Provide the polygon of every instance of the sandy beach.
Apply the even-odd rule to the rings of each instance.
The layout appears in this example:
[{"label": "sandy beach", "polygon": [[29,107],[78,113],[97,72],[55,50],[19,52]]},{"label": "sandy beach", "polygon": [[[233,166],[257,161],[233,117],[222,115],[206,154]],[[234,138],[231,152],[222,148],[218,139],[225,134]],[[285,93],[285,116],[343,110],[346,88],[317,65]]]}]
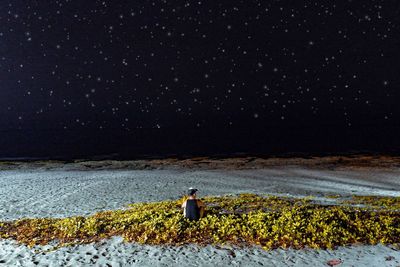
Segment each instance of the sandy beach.
[{"label": "sandy beach", "polygon": [[[188,187],[194,186],[200,189],[200,196],[217,196],[231,194],[250,193],[295,196],[314,196],[324,201],[332,201],[328,196],[337,195],[345,196],[357,195],[400,196],[400,169],[397,165],[397,160],[378,166],[358,164],[346,164],[336,165],[329,161],[319,160],[320,164],[300,162],[267,164],[263,163],[255,164],[256,160],[233,160],[222,162],[217,160],[201,159],[194,162],[170,160],[166,161],[128,162],[106,161],[88,162],[81,161],[72,163],[48,162],[0,164],[0,221],[6,221],[29,217],[64,217],[74,215],[89,215],[98,211],[124,208],[128,204],[138,202],[157,201],[180,198]],[[237,266],[328,266],[325,262],[336,257],[344,262],[339,266],[400,266],[400,252],[393,247],[381,246],[366,246],[342,247],[335,250],[281,250],[265,251],[257,247],[250,248],[216,247],[211,246],[203,247],[194,246],[172,247],[145,246],[124,243],[119,236],[101,243],[68,247],[44,253],[49,247],[39,247],[31,249],[9,240],[0,240],[0,266],[159,266],[225,266],[229,264]],[[43,252],[35,254],[35,249]]]}]

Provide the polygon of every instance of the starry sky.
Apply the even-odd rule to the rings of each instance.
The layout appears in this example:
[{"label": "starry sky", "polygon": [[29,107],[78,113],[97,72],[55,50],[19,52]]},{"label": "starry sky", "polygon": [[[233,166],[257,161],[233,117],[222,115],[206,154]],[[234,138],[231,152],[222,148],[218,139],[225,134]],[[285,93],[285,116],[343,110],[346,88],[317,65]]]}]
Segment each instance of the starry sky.
[{"label": "starry sky", "polygon": [[185,131],[229,129],[233,132],[248,129],[255,131],[281,131],[324,127],[330,131],[341,132],[380,127],[397,127],[400,117],[398,105],[400,77],[400,4],[397,0],[296,1],[227,0],[215,1],[124,1],[120,0],[98,1],[59,0],[39,1],[3,0],[0,4],[0,134],[12,131],[44,131],[85,133],[116,132],[134,133],[141,130]]}]

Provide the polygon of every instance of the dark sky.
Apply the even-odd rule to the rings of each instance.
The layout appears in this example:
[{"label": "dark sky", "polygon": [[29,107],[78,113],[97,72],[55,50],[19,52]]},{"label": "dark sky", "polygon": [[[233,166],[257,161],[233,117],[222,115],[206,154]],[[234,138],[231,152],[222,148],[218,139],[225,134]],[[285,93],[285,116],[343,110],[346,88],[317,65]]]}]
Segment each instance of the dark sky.
[{"label": "dark sky", "polygon": [[0,128],[3,133],[18,130],[24,132],[39,131],[70,132],[90,134],[105,131],[134,132],[143,129],[179,130],[226,129],[241,131],[249,127],[255,131],[301,129],[325,127],[339,132],[378,127],[397,127],[400,116],[399,100],[400,94],[400,2],[396,0],[374,1],[234,1],[230,0],[214,1],[103,1],[59,0],[39,1],[3,0],[0,4]]}]

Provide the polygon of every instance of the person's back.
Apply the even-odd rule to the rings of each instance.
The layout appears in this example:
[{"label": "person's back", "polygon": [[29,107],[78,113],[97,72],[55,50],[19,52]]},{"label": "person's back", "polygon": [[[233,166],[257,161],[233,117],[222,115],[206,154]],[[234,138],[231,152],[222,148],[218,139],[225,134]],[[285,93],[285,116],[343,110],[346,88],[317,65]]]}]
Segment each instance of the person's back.
[{"label": "person's back", "polygon": [[204,208],[204,203],[201,201],[196,199],[196,195],[197,189],[190,188],[188,194],[188,199],[182,204],[182,208],[185,210],[183,212],[184,216],[190,220],[199,220],[202,216],[203,218]]},{"label": "person's back", "polygon": [[190,220],[199,220],[200,218],[200,208],[198,207],[197,200],[195,199],[188,199],[186,202],[185,213],[185,217],[189,219]]}]

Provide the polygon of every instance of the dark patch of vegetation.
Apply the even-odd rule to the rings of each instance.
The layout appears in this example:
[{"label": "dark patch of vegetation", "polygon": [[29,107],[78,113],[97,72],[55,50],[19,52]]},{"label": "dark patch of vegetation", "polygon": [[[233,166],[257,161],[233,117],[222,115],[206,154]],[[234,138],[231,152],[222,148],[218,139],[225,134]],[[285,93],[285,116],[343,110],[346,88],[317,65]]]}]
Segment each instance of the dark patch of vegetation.
[{"label": "dark patch of vegetation", "polygon": [[345,203],[350,204],[363,204],[363,207],[335,205],[325,206],[312,203],[310,198],[300,199],[277,197],[266,197],[250,194],[243,194],[238,196],[210,197],[202,199],[207,205],[207,215],[199,221],[191,222],[183,217],[180,205],[183,200],[132,204],[125,210],[108,211],[100,212],[88,217],[79,216],[60,219],[51,218],[35,219],[23,219],[11,222],[0,222],[0,238],[10,238],[30,246],[48,244],[53,241],[58,241],[60,246],[81,243],[88,243],[115,236],[123,236],[126,241],[144,244],[157,244],[178,245],[193,243],[202,245],[211,244],[259,245],[266,249],[293,247],[299,249],[304,247],[319,248],[333,248],[337,246],[360,243],[365,244],[400,244],[400,213],[398,208],[400,204],[400,198],[356,197]]}]

